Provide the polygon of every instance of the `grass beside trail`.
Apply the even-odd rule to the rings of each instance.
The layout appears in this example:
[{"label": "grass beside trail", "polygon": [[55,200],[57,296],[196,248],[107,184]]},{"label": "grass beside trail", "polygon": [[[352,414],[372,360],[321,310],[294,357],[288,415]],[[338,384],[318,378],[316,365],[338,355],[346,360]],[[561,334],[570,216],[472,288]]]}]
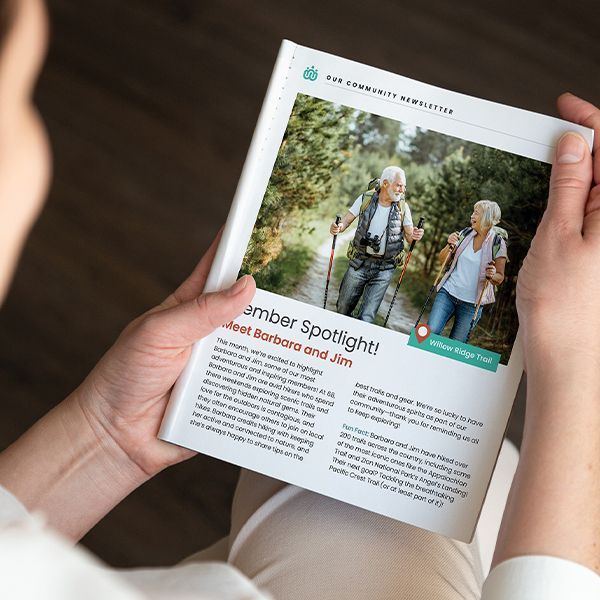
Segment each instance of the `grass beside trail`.
[{"label": "grass beside trail", "polygon": [[290,295],[300,282],[306,273],[314,259],[317,250],[330,236],[328,229],[330,223],[324,219],[322,206],[309,210],[305,210],[302,214],[298,213],[290,217],[282,229],[281,237],[283,249],[280,255],[254,276],[259,288],[285,296]]},{"label": "grass beside trail", "polygon": [[295,288],[306,271],[309,268],[314,256],[314,252],[308,247],[300,244],[288,244],[278,257],[270,263],[261,271],[255,274],[256,283],[258,288],[286,296],[290,294]]},{"label": "grass beside trail", "polygon": [[340,283],[348,267],[348,260],[346,254],[347,244],[343,244],[342,247],[336,248],[336,250],[332,272],[332,281]]}]

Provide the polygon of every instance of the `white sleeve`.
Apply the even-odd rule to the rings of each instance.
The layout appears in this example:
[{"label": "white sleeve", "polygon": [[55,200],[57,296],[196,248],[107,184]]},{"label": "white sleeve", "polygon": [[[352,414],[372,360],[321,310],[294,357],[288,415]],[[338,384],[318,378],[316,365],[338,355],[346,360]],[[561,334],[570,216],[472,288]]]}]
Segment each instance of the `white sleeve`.
[{"label": "white sleeve", "polygon": [[0,485],[0,598],[43,598],[47,600],[107,600],[163,600],[167,598],[174,600],[215,600],[269,600],[269,596],[264,595],[239,571],[227,563],[201,562],[163,569],[149,569],[133,571],[115,571],[107,568],[88,552],[78,546],[73,546],[58,535],[45,527],[42,517],[30,514],[14,496]]},{"label": "white sleeve", "polygon": [[17,498],[0,485],[0,596],[8,598],[42,598],[54,600],[75,600],[82,598],[93,600],[142,600],[142,594],[114,573],[106,569],[88,553],[72,545],[44,527],[44,521],[41,516],[31,515]]},{"label": "white sleeve", "polygon": [[24,520],[29,516],[28,512],[19,500],[4,488],[0,485],[0,530],[5,526]]},{"label": "white sleeve", "polygon": [[481,600],[598,600],[600,596],[600,575],[578,563],[550,556],[522,556],[505,561],[496,566],[489,574],[484,584]]},{"label": "white sleeve", "polygon": [[413,223],[411,211],[409,206],[408,203],[405,203],[405,210],[403,224],[404,227],[408,227],[406,226],[412,227]]},{"label": "white sleeve", "polygon": [[501,238],[500,247],[500,248],[496,256],[496,258],[500,258],[505,257],[503,258],[508,258],[507,248],[505,240]]},{"label": "white sleeve", "polygon": [[359,215],[363,197],[361,194],[354,202],[350,208],[349,207],[349,212],[350,212],[356,217]]}]

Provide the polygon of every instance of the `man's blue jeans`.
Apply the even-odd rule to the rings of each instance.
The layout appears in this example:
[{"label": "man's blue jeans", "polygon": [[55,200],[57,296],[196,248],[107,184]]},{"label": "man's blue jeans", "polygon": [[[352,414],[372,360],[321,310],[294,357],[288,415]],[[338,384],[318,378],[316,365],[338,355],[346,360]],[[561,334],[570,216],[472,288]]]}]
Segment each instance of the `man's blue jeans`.
[{"label": "man's blue jeans", "polygon": [[[458,299],[442,288],[437,294],[429,317],[428,324],[432,333],[440,334],[449,320],[454,314],[454,322],[449,337],[462,342],[466,342],[470,327],[471,321],[475,313],[476,305]],[[473,328],[477,324],[482,314],[483,307],[480,306]]]},{"label": "man's blue jeans", "polygon": [[337,310],[339,314],[351,315],[355,309],[362,295],[363,301],[357,318],[370,323],[374,322],[378,310],[395,271],[395,268],[381,269],[383,265],[381,260],[371,259],[366,259],[363,265],[357,269],[349,265],[342,281],[337,302]]}]

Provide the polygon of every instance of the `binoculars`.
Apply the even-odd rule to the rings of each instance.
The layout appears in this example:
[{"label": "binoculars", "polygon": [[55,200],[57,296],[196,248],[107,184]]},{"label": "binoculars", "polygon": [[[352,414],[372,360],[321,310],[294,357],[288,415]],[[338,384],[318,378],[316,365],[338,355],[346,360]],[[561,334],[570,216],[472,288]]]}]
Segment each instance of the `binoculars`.
[{"label": "binoculars", "polygon": [[359,241],[360,245],[369,248],[369,247],[373,250],[374,254],[379,254],[380,252],[381,239],[379,235],[374,235],[376,236],[371,237],[370,233],[368,233]]}]

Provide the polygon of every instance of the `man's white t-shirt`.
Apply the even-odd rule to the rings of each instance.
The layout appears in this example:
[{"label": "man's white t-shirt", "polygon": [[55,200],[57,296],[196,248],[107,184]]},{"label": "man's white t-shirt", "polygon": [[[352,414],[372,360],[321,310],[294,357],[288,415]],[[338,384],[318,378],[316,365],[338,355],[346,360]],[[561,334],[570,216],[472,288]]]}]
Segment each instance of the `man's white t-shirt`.
[{"label": "man's white t-shirt", "polygon": [[[387,227],[391,206],[385,207],[379,203],[371,220],[368,232],[373,237],[377,235],[381,238],[379,255],[384,255],[387,241]],[[362,193],[353,203],[349,210],[355,217],[359,216],[361,206],[363,199]],[[406,202],[403,222],[403,226],[413,226],[412,218],[410,208]],[[368,254],[375,254],[370,247],[366,249]]]}]

